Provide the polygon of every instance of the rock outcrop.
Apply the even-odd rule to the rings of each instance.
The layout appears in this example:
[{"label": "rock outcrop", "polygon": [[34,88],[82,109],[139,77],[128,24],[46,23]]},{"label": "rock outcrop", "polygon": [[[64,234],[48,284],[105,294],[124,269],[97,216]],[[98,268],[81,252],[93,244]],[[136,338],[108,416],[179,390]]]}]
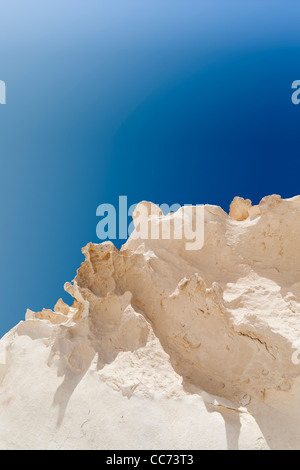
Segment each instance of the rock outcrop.
[{"label": "rock outcrop", "polygon": [[[82,250],[85,258],[73,282],[64,286],[74,299],[72,307],[59,300],[53,310],[46,309],[36,313],[28,310],[25,319],[2,338],[0,354],[0,449],[300,449],[300,367],[298,357],[300,349],[300,196],[284,200],[275,194],[263,199],[258,206],[252,206],[249,200],[234,198],[228,216],[220,207],[209,205],[204,206],[204,244],[200,250],[186,250],[186,239],[175,236],[141,239],[134,232],[119,252],[110,241],[97,245],[90,243]],[[164,230],[164,223],[177,215],[163,216],[157,207],[148,203],[147,207],[152,209],[152,218]]]}]

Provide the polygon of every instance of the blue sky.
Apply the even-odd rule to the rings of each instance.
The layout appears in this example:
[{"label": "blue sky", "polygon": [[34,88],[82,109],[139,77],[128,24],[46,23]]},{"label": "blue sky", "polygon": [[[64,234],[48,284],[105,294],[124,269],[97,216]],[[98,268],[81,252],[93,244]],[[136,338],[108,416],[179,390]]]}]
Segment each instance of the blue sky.
[{"label": "blue sky", "polygon": [[236,194],[258,203],[263,196],[274,193],[289,197],[299,193],[299,151],[300,107],[291,103],[291,83],[300,78],[300,47],[299,6],[296,1],[146,0],[140,1],[118,0],[100,1],[16,0],[0,3],[0,77],[7,85],[7,105],[0,105],[0,198],[2,222],[0,236],[1,255],[0,276],[2,298],[0,318],[0,337],[25,316],[26,307],[36,310],[53,307],[59,296],[68,299],[62,284],[73,279],[82,260],[81,247],[90,241],[99,242],[96,235],[96,207],[102,203],[117,204],[119,195],[127,195],[129,205],[145,199],[158,203],[209,203],[221,205],[225,211]]}]

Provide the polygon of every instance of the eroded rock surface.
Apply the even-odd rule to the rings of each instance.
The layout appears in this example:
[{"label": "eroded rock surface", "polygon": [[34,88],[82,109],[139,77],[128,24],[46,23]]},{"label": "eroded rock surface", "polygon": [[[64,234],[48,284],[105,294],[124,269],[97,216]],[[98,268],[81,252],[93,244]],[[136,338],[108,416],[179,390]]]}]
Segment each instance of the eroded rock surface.
[{"label": "eroded rock surface", "polygon": [[[53,311],[46,309],[40,312],[27,311],[26,319],[4,336],[0,353],[0,448],[32,448],[185,449],[291,449],[300,448],[300,406],[300,389],[298,352],[300,338],[300,197],[283,200],[277,194],[263,199],[258,206],[252,206],[249,200],[234,198],[228,215],[218,206],[205,205],[204,246],[199,250],[186,250],[186,239],[139,239],[133,234],[119,252],[109,241],[98,245],[90,243],[83,249],[85,259],[72,283],[67,283],[65,288],[75,300],[71,308],[59,299]],[[163,226],[168,216],[164,217],[157,207],[148,203],[157,222]]]}]

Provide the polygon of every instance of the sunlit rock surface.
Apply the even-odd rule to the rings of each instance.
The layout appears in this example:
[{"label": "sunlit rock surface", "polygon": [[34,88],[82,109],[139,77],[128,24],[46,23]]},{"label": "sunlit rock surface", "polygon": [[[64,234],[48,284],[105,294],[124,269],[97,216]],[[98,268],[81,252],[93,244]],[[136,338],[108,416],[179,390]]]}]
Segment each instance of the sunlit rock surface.
[{"label": "sunlit rock surface", "polygon": [[[234,198],[228,215],[218,206],[204,205],[204,244],[201,250],[186,250],[186,239],[138,238],[134,232],[119,252],[109,241],[98,245],[90,243],[82,250],[85,258],[74,281],[64,287],[75,300],[71,308],[60,299],[53,310],[45,309],[40,312],[27,311],[26,318],[4,336],[0,344],[0,449],[300,449],[300,368],[298,357],[300,346],[300,197],[282,200],[278,195],[263,198],[258,206],[252,206],[249,200]],[[148,203],[156,222],[163,227],[166,219],[157,207]]]}]

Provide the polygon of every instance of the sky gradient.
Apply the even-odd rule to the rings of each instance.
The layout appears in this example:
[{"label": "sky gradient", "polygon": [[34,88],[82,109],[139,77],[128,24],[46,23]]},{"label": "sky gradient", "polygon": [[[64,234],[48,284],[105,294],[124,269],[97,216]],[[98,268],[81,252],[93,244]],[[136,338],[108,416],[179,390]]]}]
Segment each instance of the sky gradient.
[{"label": "sky gradient", "polygon": [[[80,248],[90,241],[96,242],[97,206],[102,203],[118,204],[119,195],[127,195],[129,205],[146,199],[159,204],[218,204],[227,212],[234,195],[250,198],[256,204],[263,196],[276,193],[286,198],[299,194],[300,157],[299,152],[300,106],[291,104],[292,82],[300,78],[300,49],[299,6],[296,1],[151,0],[61,1],[60,0],[0,2],[0,79],[7,83],[7,105],[0,105],[0,198],[2,222],[0,236],[1,257],[0,276],[2,298],[0,318],[0,337],[18,322],[24,319],[26,308],[34,310],[53,307],[59,297],[72,301],[63,289],[64,283],[73,279],[83,259]],[[124,240],[116,242],[119,248]]]}]

